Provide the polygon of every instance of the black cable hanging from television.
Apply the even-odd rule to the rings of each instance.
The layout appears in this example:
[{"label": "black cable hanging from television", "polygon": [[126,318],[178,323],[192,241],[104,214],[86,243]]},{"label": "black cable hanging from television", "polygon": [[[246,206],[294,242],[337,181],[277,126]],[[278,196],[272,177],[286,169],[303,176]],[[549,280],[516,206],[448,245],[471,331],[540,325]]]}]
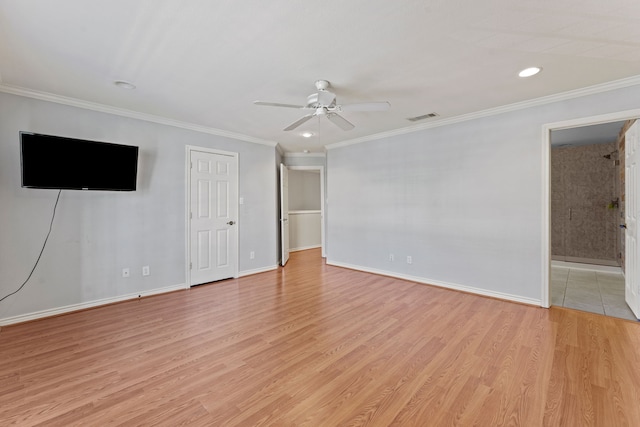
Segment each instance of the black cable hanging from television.
[{"label": "black cable hanging from television", "polygon": [[62,190],[60,189],[58,193],[54,207],[52,216],[48,232],[44,241],[42,248],[32,269],[28,276],[21,286],[15,291],[1,298],[0,297],[0,302],[13,295],[17,293],[24,287],[31,277],[35,270],[40,260],[43,253],[52,230],[52,228],[58,203]]}]

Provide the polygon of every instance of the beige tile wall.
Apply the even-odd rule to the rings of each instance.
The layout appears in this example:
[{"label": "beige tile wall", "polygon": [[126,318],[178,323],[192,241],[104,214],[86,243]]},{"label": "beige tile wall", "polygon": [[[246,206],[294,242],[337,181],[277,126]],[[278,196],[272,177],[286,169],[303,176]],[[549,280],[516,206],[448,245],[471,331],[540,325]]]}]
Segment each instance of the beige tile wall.
[{"label": "beige tile wall", "polygon": [[552,256],[556,259],[565,259],[570,261],[599,262],[610,264],[618,264],[619,242],[619,208],[610,209],[608,204],[621,196],[618,189],[619,177],[616,152],[609,160],[603,157],[617,150],[616,141],[610,143],[570,147],[552,148],[551,161],[551,228]]}]

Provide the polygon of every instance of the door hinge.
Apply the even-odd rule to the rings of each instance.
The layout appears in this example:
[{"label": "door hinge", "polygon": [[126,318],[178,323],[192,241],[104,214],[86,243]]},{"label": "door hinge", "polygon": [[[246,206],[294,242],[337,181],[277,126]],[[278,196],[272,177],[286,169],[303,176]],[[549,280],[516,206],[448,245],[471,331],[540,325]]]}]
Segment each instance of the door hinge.
[{"label": "door hinge", "polygon": [[192,268],[192,262],[190,262],[189,265],[190,271]]},{"label": "door hinge", "polygon": [[189,218],[192,219],[193,217],[192,212],[189,213]]},{"label": "door hinge", "polygon": [[193,162],[190,162],[190,169],[193,169]]}]

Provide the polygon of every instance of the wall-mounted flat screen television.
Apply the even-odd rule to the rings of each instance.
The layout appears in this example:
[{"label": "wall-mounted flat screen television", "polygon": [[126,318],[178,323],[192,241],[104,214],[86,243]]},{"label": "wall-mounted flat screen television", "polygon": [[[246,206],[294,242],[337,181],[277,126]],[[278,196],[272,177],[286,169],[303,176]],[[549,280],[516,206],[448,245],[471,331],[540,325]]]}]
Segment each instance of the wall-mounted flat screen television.
[{"label": "wall-mounted flat screen television", "polygon": [[26,132],[20,132],[22,187],[32,188],[91,190],[136,191],[138,147],[134,146],[85,140]]}]

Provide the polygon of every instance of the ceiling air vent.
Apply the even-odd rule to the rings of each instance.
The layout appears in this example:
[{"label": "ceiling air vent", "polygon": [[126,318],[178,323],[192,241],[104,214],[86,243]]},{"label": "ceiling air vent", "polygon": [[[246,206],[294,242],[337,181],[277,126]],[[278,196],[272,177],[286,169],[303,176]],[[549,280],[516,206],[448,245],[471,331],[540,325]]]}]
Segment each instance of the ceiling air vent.
[{"label": "ceiling air vent", "polygon": [[423,115],[409,118],[406,119],[412,122],[414,122],[426,119],[431,118],[438,116],[438,114],[436,113],[431,113]]}]

